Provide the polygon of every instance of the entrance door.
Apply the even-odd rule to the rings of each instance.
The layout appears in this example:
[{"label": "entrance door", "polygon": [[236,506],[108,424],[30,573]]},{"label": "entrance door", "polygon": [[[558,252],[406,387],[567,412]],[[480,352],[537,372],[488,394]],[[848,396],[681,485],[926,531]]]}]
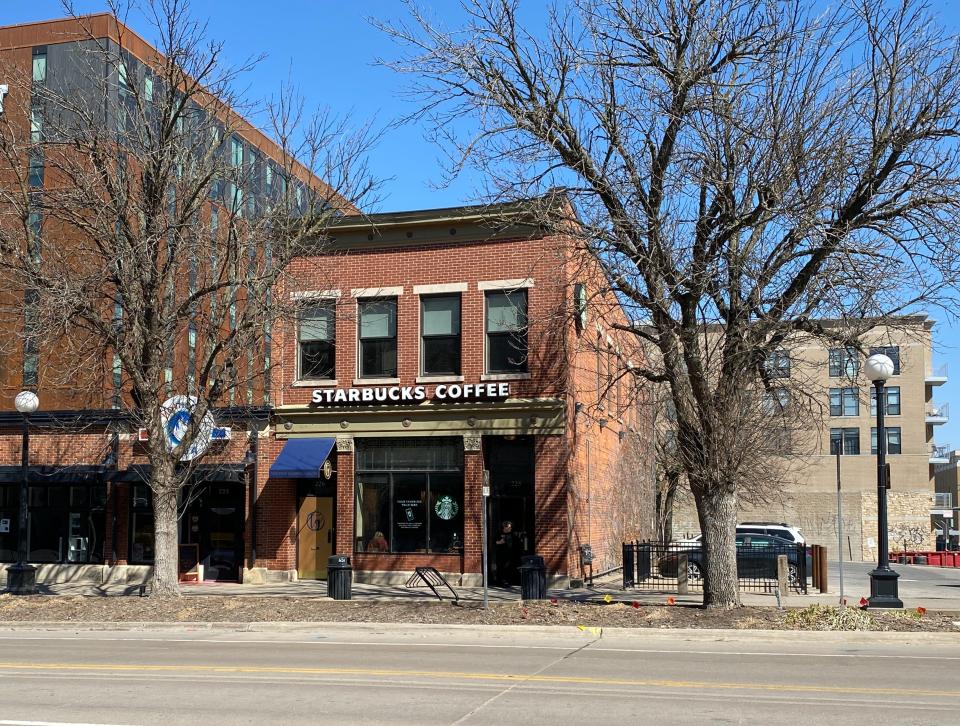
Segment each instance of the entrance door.
[{"label": "entrance door", "polygon": [[244,529],[244,488],[234,483],[208,482],[197,504],[191,507],[192,516],[199,517],[199,556],[204,566],[204,580],[238,581],[243,557]]},{"label": "entrance door", "polygon": [[[488,508],[488,569],[492,583],[519,584],[520,556],[535,553],[534,466],[533,438],[523,436],[508,439],[504,437],[484,437],[485,447],[484,455],[490,475],[491,491]],[[512,525],[512,537],[501,538],[503,525],[508,520]],[[498,545],[498,540],[510,543],[506,549],[502,543]]]},{"label": "entrance door", "polygon": [[334,543],[333,510],[333,497],[306,496],[301,502],[298,517],[298,578],[303,579],[326,579],[328,558],[333,554]]}]

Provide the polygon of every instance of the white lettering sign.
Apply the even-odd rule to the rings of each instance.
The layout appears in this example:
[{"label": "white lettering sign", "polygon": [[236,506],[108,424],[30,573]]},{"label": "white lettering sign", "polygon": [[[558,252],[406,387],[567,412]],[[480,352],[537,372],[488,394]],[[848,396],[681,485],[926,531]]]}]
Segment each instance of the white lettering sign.
[{"label": "white lettering sign", "polygon": [[[415,386],[375,386],[359,388],[330,388],[313,390],[311,400],[314,405],[360,404],[368,403],[377,404],[406,403],[421,402],[428,398],[426,386],[421,385]],[[478,399],[507,398],[510,394],[510,384],[505,382],[493,383],[438,384],[434,389],[432,399],[445,402]]]}]

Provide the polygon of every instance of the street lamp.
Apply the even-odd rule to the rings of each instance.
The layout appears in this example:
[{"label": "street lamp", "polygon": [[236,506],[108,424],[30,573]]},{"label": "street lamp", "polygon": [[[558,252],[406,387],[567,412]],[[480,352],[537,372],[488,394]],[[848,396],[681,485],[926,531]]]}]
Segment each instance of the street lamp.
[{"label": "street lamp", "polygon": [[887,379],[893,374],[895,369],[893,361],[886,355],[877,353],[868,357],[865,363],[865,375],[874,383],[877,406],[877,459],[878,513],[878,564],[876,569],[870,572],[871,592],[868,606],[876,608],[902,608],[903,604],[898,595],[898,574],[889,567],[888,525],[887,514],[886,450],[887,446],[884,418],[885,399],[884,386]]},{"label": "street lamp", "polygon": [[26,562],[28,558],[27,524],[28,520],[29,435],[29,416],[38,409],[39,399],[35,392],[22,390],[15,398],[15,407],[23,416],[21,459],[21,477],[19,502],[18,549],[18,562],[9,568],[7,573],[8,591],[16,595],[29,595],[36,594],[36,568]]}]

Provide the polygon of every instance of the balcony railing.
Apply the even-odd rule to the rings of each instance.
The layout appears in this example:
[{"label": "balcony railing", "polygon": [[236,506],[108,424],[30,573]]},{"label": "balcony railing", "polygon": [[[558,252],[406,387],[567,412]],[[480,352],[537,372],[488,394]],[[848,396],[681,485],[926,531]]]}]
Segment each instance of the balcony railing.
[{"label": "balcony railing", "polygon": [[937,444],[935,443],[931,445],[930,458],[930,463],[950,463],[950,458],[951,448],[950,444]]},{"label": "balcony railing", "polygon": [[944,384],[947,380],[948,376],[948,371],[947,364],[943,364],[932,370],[932,372],[925,377],[925,381],[927,384],[936,386]]},{"label": "balcony railing", "polygon": [[926,423],[939,424],[946,423],[949,417],[949,404],[945,403],[939,404],[931,403],[927,405],[926,416]]},{"label": "balcony railing", "polygon": [[934,494],[934,509],[950,509],[953,507],[952,500],[952,492],[938,492]]}]

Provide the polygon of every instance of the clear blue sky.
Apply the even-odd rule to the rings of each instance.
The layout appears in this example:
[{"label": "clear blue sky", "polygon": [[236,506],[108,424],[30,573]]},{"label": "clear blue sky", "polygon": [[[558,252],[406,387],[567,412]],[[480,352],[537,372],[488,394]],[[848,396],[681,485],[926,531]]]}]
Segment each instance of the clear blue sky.
[{"label": "clear blue sky", "polygon": [[[443,153],[424,138],[425,129],[414,127],[388,128],[389,123],[412,109],[399,93],[405,79],[375,64],[375,59],[396,53],[390,42],[367,21],[371,15],[386,19],[401,17],[401,4],[392,0],[355,0],[349,3],[332,0],[231,0],[192,0],[193,14],[199,19],[210,19],[210,36],[226,43],[227,62],[240,63],[251,55],[266,54],[265,60],[247,77],[249,96],[253,98],[275,94],[281,82],[291,76],[309,105],[352,116],[361,122],[372,119],[378,127],[388,129],[369,159],[374,176],[385,181],[375,211],[438,207],[470,202],[476,195],[480,180],[465,178],[441,189]],[[960,323],[940,310],[931,313],[939,322],[935,330],[935,367],[947,362],[951,381],[935,391],[935,401],[952,403],[952,420],[935,432],[937,441],[960,448]],[[64,16],[60,0],[3,0],[0,24],[22,23]],[[931,0],[931,6],[947,25],[960,30],[960,0]],[[458,4],[453,0],[422,0],[440,18],[449,17]],[[74,0],[77,12],[97,12],[105,9],[101,0]],[[133,29],[152,40],[149,24],[136,15],[128,20]],[[546,2],[530,0],[524,4],[536,13]]]}]

